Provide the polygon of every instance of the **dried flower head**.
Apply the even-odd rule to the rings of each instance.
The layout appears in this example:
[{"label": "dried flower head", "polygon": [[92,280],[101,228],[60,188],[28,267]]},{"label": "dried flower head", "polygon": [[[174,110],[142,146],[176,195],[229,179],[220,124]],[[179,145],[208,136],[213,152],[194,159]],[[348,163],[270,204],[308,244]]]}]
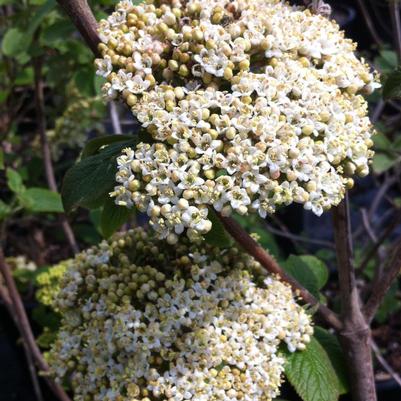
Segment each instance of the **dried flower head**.
[{"label": "dried flower head", "polygon": [[192,400],[196,401],[225,400],[269,401],[278,395],[285,359],[279,348],[284,345],[291,352],[304,349],[313,331],[308,314],[297,303],[289,286],[268,275],[254,259],[234,247],[223,250],[207,245],[197,246],[184,237],[174,247],[139,228],[126,233],[117,234],[113,239],[78,255],[64,276],[56,303],[63,316],[62,325],[49,357],[53,372],[61,380],[70,380],[77,401],[91,400],[104,401]]},{"label": "dried flower head", "polygon": [[134,149],[125,149],[118,161],[117,186],[112,194],[119,205],[136,206],[150,215],[151,222],[162,238],[167,237],[173,243],[184,229],[193,241],[211,229],[211,223],[208,217],[208,206],[228,216],[234,210],[239,213],[257,212],[263,218],[280,207],[296,202],[318,215],[341,201],[346,189],[353,186],[353,174],[366,175],[371,154],[373,128],[367,115],[367,104],[362,95],[371,93],[380,84],[363,59],[359,60],[355,54],[356,45],[344,36],[336,23],[302,8],[293,7],[279,0],[190,0],[152,1],[134,7],[131,1],[122,1],[116,7],[116,11],[99,25],[102,58],[97,60],[98,73],[108,79],[103,88],[106,97],[123,99],[153,139],[151,144],[141,143]]}]

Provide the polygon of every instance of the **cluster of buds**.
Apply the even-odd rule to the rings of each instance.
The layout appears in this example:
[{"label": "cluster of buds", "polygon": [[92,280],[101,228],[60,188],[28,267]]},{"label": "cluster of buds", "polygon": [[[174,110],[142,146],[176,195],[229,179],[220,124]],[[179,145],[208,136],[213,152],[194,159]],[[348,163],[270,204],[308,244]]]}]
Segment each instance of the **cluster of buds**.
[{"label": "cluster of buds", "polygon": [[46,306],[52,307],[56,312],[59,311],[55,307],[55,301],[60,291],[60,283],[62,278],[67,270],[70,266],[73,260],[66,260],[59,263],[40,273],[36,277],[36,283],[38,287],[36,293],[36,297],[38,301],[42,304]]},{"label": "cluster of buds", "polygon": [[256,212],[263,218],[280,207],[296,202],[318,215],[341,201],[347,188],[354,186],[353,175],[368,175],[373,143],[371,139],[373,131],[367,112],[367,104],[362,95],[369,94],[379,85],[377,77],[366,63],[355,56],[356,45],[346,38],[336,23],[306,9],[293,7],[279,0],[174,0],[170,1],[150,0],[135,7],[131,1],[122,1],[116,7],[116,11],[99,25],[101,59],[96,60],[98,73],[108,79],[102,90],[108,98],[124,100],[149,134],[151,145],[141,143],[135,149],[126,149],[118,160],[117,186],[112,194],[119,205],[136,206],[150,215],[152,224],[162,238],[168,238],[172,244],[184,230],[193,241],[211,229],[207,207],[212,207],[223,214]]},{"label": "cluster of buds", "polygon": [[234,247],[222,250],[205,244],[196,246],[183,236],[174,247],[139,228],[118,234],[111,239],[76,256],[63,278],[55,306],[63,315],[61,327],[49,356],[51,368],[58,380],[71,383],[75,401],[147,401],[151,400],[172,401],[192,400],[197,401],[229,401],[233,400],[270,401],[278,395],[285,363],[284,355],[279,350],[284,346],[291,352],[304,349],[313,333],[309,314],[298,304],[289,286],[266,273],[254,259]]}]

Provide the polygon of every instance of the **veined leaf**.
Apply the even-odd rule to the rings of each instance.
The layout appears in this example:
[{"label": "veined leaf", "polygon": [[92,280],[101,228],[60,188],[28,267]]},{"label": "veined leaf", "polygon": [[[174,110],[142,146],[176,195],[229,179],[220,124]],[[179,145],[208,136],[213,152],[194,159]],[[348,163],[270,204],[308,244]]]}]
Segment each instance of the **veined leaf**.
[{"label": "veined leaf", "polygon": [[2,42],[2,50],[4,55],[12,57],[20,54],[26,52],[28,48],[30,43],[30,39],[26,32],[22,32],[19,28],[13,27],[6,31],[3,37]]},{"label": "veined leaf", "polygon": [[299,256],[291,255],[282,265],[285,271],[311,292],[315,297],[319,298],[319,290],[326,284],[328,277],[328,271],[326,266],[324,263],[314,256],[308,255]]},{"label": "veined leaf", "polygon": [[117,170],[116,159],[124,147],[133,146],[137,143],[138,138],[133,138],[128,141],[111,144],[101,150],[96,154],[89,156],[75,164],[65,175],[62,188],[62,197],[64,208],[68,212],[74,208],[80,206],[86,207],[90,209],[99,207],[103,205],[109,193],[113,188],[115,184],[115,175]]},{"label": "veined leaf", "polygon": [[328,356],[324,349],[316,339],[312,338],[311,342],[309,343],[304,351],[294,352],[288,356],[285,368],[285,375],[303,401],[337,401],[341,392],[336,373]]},{"label": "veined leaf", "polygon": [[300,255],[299,257],[301,261],[305,263],[309,268],[315,276],[317,281],[318,289],[322,289],[326,284],[329,278],[329,271],[325,263],[314,255]]},{"label": "veined leaf", "polygon": [[209,208],[208,218],[212,223],[212,229],[208,233],[204,235],[205,240],[210,244],[215,246],[222,247],[227,247],[231,245],[232,241],[231,237],[229,235],[226,231],[223,225],[213,209]]},{"label": "veined leaf", "polygon": [[27,209],[33,212],[49,212],[60,213],[64,212],[60,194],[57,193],[45,188],[29,188],[19,196],[20,200]]},{"label": "veined leaf", "polygon": [[374,171],[378,174],[380,174],[388,170],[395,165],[398,161],[396,157],[390,156],[384,153],[376,153],[373,158],[373,161],[372,166]]},{"label": "veined leaf", "polygon": [[85,147],[83,149],[81,155],[81,159],[84,159],[94,154],[103,146],[118,142],[124,142],[132,140],[134,136],[124,135],[106,135],[108,136],[103,136],[93,139],[86,143]]},{"label": "veined leaf", "polygon": [[318,326],[316,326],[314,330],[314,336],[326,352],[329,358],[336,373],[339,385],[340,394],[346,394],[349,390],[349,382],[347,374],[347,368],[345,358],[339,342],[336,336],[323,328]]},{"label": "veined leaf", "polygon": [[104,237],[107,238],[109,237],[125,223],[134,210],[123,206],[116,205],[113,198],[108,197],[104,204],[101,216],[100,223],[101,231]]},{"label": "veined leaf", "polygon": [[22,178],[20,174],[15,170],[9,168],[6,173],[8,188],[9,186],[10,190],[17,194],[20,194],[26,190],[25,186],[24,186]]}]

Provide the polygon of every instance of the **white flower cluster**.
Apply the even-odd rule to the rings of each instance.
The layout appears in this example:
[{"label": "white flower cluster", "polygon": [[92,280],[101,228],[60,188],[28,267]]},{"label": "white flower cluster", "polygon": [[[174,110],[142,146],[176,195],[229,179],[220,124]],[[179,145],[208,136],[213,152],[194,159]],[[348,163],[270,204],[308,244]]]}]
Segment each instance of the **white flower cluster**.
[{"label": "white flower cluster", "polygon": [[318,215],[341,201],[346,189],[353,186],[352,175],[368,175],[373,130],[367,114],[367,104],[362,95],[371,93],[378,85],[378,80],[364,60],[359,60],[354,53],[356,45],[346,38],[336,23],[304,9],[293,7],[279,0],[179,0],[165,1],[152,0],[134,7],[130,1],[121,1],[111,16],[99,24],[101,59],[96,60],[99,73],[108,79],[103,89],[108,98],[123,98],[153,140],[153,144],[140,144],[134,149],[126,149],[118,161],[117,185],[113,194],[120,205],[135,206],[149,214],[152,223],[162,237],[169,237],[172,243],[185,227],[190,238],[196,238],[210,230],[211,224],[207,217],[209,207],[228,215],[234,210],[239,213],[257,212],[262,217],[275,212],[276,208],[296,202]]},{"label": "white flower cluster", "polygon": [[313,332],[308,314],[296,302],[289,286],[266,274],[254,259],[234,247],[223,250],[208,245],[196,246],[184,237],[174,247],[139,228],[125,233],[119,233],[111,240],[78,255],[64,276],[56,305],[63,315],[62,326],[49,357],[51,368],[58,379],[69,381],[74,391],[74,400],[79,401],[176,401],[189,400],[198,401],[223,400],[268,401],[278,396],[285,360],[278,347],[285,345],[290,352],[304,349]]},{"label": "white flower cluster", "polygon": [[18,273],[31,272],[35,272],[37,269],[37,265],[32,261],[28,260],[26,256],[24,255],[20,255],[18,256],[8,257],[6,258],[6,262],[11,268],[14,274],[18,276],[20,274]]}]

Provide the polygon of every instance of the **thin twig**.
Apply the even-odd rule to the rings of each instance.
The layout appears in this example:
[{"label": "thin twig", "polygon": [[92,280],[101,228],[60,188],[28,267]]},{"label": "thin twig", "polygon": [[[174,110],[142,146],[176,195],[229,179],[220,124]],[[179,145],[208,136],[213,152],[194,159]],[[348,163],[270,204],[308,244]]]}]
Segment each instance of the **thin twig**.
[{"label": "thin twig", "polygon": [[401,26],[400,11],[400,7],[399,0],[390,0],[389,3],[389,7],[392,25],[393,31],[393,35],[395,39],[395,45],[398,57],[398,60],[401,61]]},{"label": "thin twig", "polygon": [[[24,353],[27,361],[28,369],[30,374],[35,395],[38,401],[44,401],[43,395],[40,387],[39,380],[37,374],[32,356],[26,342],[22,339],[22,344],[24,349]],[[18,329],[20,328],[19,322],[12,302],[7,289],[2,282],[2,274],[0,274],[0,297]]]},{"label": "thin twig", "polygon": [[[2,248],[0,246],[0,271],[4,279],[12,306],[14,314],[13,315],[18,323],[17,325],[23,338],[23,340],[32,357],[39,369],[45,373],[49,373],[49,368],[40,351],[36,343],[19,293],[12,275],[11,269],[6,262],[5,259]],[[60,386],[53,381],[50,377],[44,375],[44,378],[56,397],[61,401],[72,401]]]},{"label": "thin twig", "polygon": [[384,267],[383,272],[372,284],[371,294],[369,298],[364,307],[364,314],[368,322],[372,321],[388,290],[391,286],[397,277],[400,271],[401,267],[401,239],[396,245],[392,253],[392,255],[387,264],[388,265]]},{"label": "thin twig", "polygon": [[383,43],[376,29],[372,19],[371,18],[369,12],[366,7],[365,2],[364,0],[357,0],[357,2],[364,18],[369,31],[373,39],[379,47],[382,46]]},{"label": "thin twig", "polygon": [[398,375],[381,354],[380,350],[377,344],[372,340],[371,342],[371,346],[377,360],[386,372],[390,374],[390,375],[399,386],[401,387],[401,377]]},{"label": "thin twig", "polygon": [[371,220],[374,216],[380,204],[387,192],[393,185],[396,181],[396,177],[391,177],[393,178],[389,178],[381,185],[379,190],[374,198],[368,213],[368,218]]},{"label": "thin twig", "polygon": [[120,122],[120,118],[118,112],[117,106],[115,102],[114,101],[110,101],[112,102],[109,102],[109,106],[110,116],[112,124],[114,134],[119,135],[117,134],[122,134],[121,126]]},{"label": "thin twig", "polygon": [[[377,2],[381,3],[381,0],[369,0],[369,3],[372,9],[373,15],[375,15],[375,20],[379,22],[381,32],[384,32],[391,35],[392,34],[391,29],[389,26],[388,22],[382,14],[383,14],[379,8],[377,4]],[[383,6],[388,6],[382,2],[382,7]]]},{"label": "thin twig", "polygon": [[300,235],[294,234],[286,230],[282,230],[275,228],[266,222],[265,223],[265,224],[268,230],[275,235],[287,238],[293,241],[294,245],[299,245],[295,242],[303,242],[316,245],[322,246],[328,248],[334,249],[334,244],[328,241],[321,240],[308,238]]},{"label": "thin twig", "polygon": [[377,242],[377,238],[372,227],[371,226],[367,210],[364,208],[361,209],[362,218],[362,222],[368,235],[373,243],[375,244]]},{"label": "thin twig", "polygon": [[384,100],[382,99],[380,99],[378,103],[376,105],[371,117],[371,122],[374,124],[378,121],[384,109],[386,104]]},{"label": "thin twig", "polygon": [[333,328],[337,330],[341,329],[342,325],[336,314],[326,306],[319,303],[319,301],[306,289],[294,279],[286,274],[273,257],[252,238],[234,219],[217,214],[218,215],[226,230],[242,248],[252,256],[269,272],[278,275],[281,279],[289,284],[295,292],[297,294],[307,303],[314,306],[317,306],[320,317]]},{"label": "thin twig", "polygon": [[32,355],[29,350],[28,346],[24,340],[22,340],[22,342],[25,354],[27,361],[28,369],[30,373],[31,378],[34,391],[37,400],[40,401],[44,401],[44,400],[42,392],[37,374],[35,366]]},{"label": "thin twig", "polygon": [[[36,115],[38,128],[40,136],[43,159],[47,181],[49,189],[55,192],[58,192],[58,190],[54,172],[49,144],[46,132],[46,123],[44,99],[43,83],[41,73],[42,69],[41,60],[35,57],[34,62],[35,92]],[[77,253],[80,251],[72,229],[64,213],[60,217],[60,223],[73,253]]]},{"label": "thin twig", "polygon": [[396,212],[396,217],[395,215],[390,224],[384,231],[377,240],[373,247],[369,250],[365,257],[357,269],[359,272],[363,272],[367,266],[369,262],[376,254],[379,248],[397,227],[401,221],[401,210]]},{"label": "thin twig", "polygon": [[270,215],[272,216],[269,216],[274,223],[278,226],[278,229],[276,229],[269,224],[265,219],[264,223],[267,229],[273,233],[280,236],[290,239],[294,247],[295,247],[299,246],[297,242],[291,234],[290,231],[284,223],[274,214]]}]

